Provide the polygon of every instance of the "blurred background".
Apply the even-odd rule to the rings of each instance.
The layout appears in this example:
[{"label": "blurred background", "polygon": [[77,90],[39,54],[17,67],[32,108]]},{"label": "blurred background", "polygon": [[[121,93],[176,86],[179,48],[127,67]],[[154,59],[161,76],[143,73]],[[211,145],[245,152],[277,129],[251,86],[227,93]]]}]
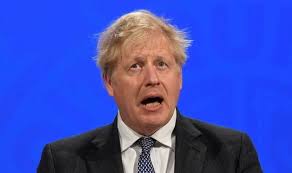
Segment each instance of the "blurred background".
[{"label": "blurred background", "polygon": [[193,41],[192,47],[188,51],[189,58],[183,70],[183,88],[178,106],[181,112],[190,117],[247,132],[257,149],[264,173],[292,173],[291,157],[292,153],[291,117],[292,106],[292,0],[208,0],[204,1],[130,0],[119,1],[115,0],[73,0],[69,1],[47,0],[40,1],[34,0],[12,0],[0,2],[0,143],[0,156],[1,172],[18,173],[28,173],[35,172],[40,159],[42,149],[46,143],[81,133],[112,122],[117,110],[112,98],[107,95],[100,77],[100,72],[93,59],[96,55],[96,34],[100,33],[114,20],[125,13],[139,9],[147,9],[160,16],[171,19],[171,23],[182,29],[186,30]]}]

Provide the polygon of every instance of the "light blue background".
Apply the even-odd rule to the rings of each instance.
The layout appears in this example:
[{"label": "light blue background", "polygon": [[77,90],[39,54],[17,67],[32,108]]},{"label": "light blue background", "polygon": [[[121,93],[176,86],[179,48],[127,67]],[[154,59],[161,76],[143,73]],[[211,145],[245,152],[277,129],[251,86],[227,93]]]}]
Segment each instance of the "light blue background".
[{"label": "light blue background", "polygon": [[191,39],[194,40],[193,45],[188,51],[189,58],[184,68],[184,82],[179,104],[180,111],[184,114],[194,118],[247,132],[250,136],[257,149],[263,169],[268,173],[287,173],[292,172],[292,141],[291,136],[292,88],[292,1],[284,0],[211,0],[201,1],[137,0],[83,0],[60,1],[56,0],[30,0],[24,1],[14,0],[0,2],[0,141],[0,156],[1,172],[18,173],[30,173],[35,171],[38,164],[43,146],[47,143],[93,129],[99,126],[112,122],[117,110],[112,98],[108,96],[101,81],[99,72],[92,59],[96,54],[96,39],[94,35],[100,32],[120,15],[136,9],[148,9],[161,16],[172,19],[172,23],[187,30]]}]

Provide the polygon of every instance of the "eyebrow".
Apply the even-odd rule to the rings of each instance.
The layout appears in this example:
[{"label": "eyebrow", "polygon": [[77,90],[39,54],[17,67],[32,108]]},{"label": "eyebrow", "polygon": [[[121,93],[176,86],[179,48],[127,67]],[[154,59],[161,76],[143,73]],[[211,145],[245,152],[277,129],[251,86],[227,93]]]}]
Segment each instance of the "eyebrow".
[{"label": "eyebrow", "polygon": [[145,60],[145,58],[141,56],[135,56],[133,60],[133,61],[137,61],[140,62]]},{"label": "eyebrow", "polygon": [[[136,61],[144,61],[145,59],[145,57],[141,56],[137,55],[139,56],[135,56],[133,60]],[[155,58],[155,60],[158,60],[165,59],[165,57],[160,55],[157,55]]]},{"label": "eyebrow", "polygon": [[159,56],[156,56],[155,60],[158,60],[167,59],[163,56],[157,55]]},{"label": "eyebrow", "polygon": [[[135,56],[134,54],[133,59],[129,60],[128,63],[138,62],[140,63],[144,63],[146,58],[145,57],[138,54],[136,55]],[[166,57],[162,55],[156,55],[154,60],[155,62],[160,61],[168,61]]]}]

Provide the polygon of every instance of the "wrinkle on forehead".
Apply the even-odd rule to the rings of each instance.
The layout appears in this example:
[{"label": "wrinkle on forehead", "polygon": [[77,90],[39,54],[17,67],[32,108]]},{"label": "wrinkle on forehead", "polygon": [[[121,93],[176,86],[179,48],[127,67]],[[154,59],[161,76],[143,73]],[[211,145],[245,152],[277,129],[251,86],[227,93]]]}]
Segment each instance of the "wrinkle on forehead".
[{"label": "wrinkle on forehead", "polygon": [[[161,32],[157,31],[146,31],[142,34],[136,35],[131,36],[131,39],[126,40],[122,47],[122,54],[121,58],[128,58],[128,56],[132,54],[135,54],[139,55],[139,53],[146,49],[147,50],[152,50],[156,49],[162,45],[163,45],[163,50],[165,47],[166,51],[172,51],[170,42]],[[172,54],[173,56],[173,52],[171,52]]]}]

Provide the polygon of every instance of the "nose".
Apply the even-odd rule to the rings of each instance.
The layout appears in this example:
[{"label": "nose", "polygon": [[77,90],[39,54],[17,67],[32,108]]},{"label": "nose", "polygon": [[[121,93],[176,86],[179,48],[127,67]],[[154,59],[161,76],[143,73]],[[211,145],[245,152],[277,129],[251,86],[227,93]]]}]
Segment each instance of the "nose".
[{"label": "nose", "polygon": [[155,66],[148,66],[147,68],[146,66],[145,73],[145,85],[148,86],[152,86],[159,85],[160,83],[160,82],[157,70],[156,70]]}]

